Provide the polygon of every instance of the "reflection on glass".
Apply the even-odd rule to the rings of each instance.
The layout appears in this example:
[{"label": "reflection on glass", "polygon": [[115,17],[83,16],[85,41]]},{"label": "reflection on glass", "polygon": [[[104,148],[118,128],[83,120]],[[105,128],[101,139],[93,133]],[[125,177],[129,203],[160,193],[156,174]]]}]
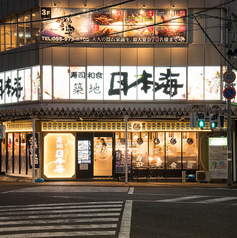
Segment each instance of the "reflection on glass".
[{"label": "reflection on glass", "polygon": [[165,153],[164,146],[164,133],[162,132],[152,132],[151,134],[150,132],[149,145],[149,166],[161,169],[164,169],[164,151]]},{"label": "reflection on glass", "polygon": [[40,66],[35,66],[37,67],[32,67],[32,100],[39,100],[40,94],[40,79],[41,81],[40,74]]},{"label": "reflection on glass", "polygon": [[43,66],[43,99],[52,99],[52,66]]},{"label": "reflection on glass", "polygon": [[[29,23],[25,23],[24,26],[25,43],[26,44],[31,44],[31,24]],[[30,22],[31,20],[31,16],[29,12],[28,12],[24,14],[24,22]]]},{"label": "reflection on glass", "polygon": [[94,176],[112,176],[112,137],[94,137]]},{"label": "reflection on glass", "polygon": [[[5,36],[6,50],[10,50],[11,48],[11,33],[12,35],[11,28],[11,24],[6,24],[5,27]],[[11,23],[10,19],[5,22],[7,23]]]},{"label": "reflection on glass", "polygon": [[19,174],[19,133],[14,133],[14,174]]},{"label": "reflection on glass", "polygon": [[89,140],[78,140],[78,164],[84,163],[89,164],[91,163],[91,141]]},{"label": "reflection on glass", "polygon": [[[11,25],[12,39],[12,48],[16,48],[17,46],[17,24],[13,24]],[[15,17],[13,17],[11,21],[11,23],[17,23],[17,18]]]},{"label": "reflection on glass", "polygon": [[7,144],[8,148],[7,161],[7,173],[12,173],[13,168],[12,164],[13,166],[13,150],[12,152],[13,148],[13,133],[9,133],[8,136],[8,146]]},{"label": "reflection on glass", "polygon": [[32,11],[32,22],[33,20],[32,25],[32,43],[36,43],[39,42],[40,38],[40,23],[38,22],[33,22],[39,20],[39,10],[34,10],[36,11]]},{"label": "reflection on glass", "polygon": [[53,83],[54,81],[54,98],[57,99],[68,99],[69,97],[69,68],[67,67],[58,67],[56,66],[52,69],[54,69],[54,78]]},{"label": "reflection on glass", "polygon": [[1,154],[1,172],[6,172],[6,139],[4,139],[3,141],[2,139]]},{"label": "reflection on glass", "polygon": [[220,78],[220,68],[219,66],[215,67],[211,66],[206,66],[205,69],[205,99],[208,100],[220,100],[220,90],[221,92],[220,83],[221,79]]},{"label": "reflection on glass", "polygon": [[20,173],[24,175],[26,174],[26,133],[21,133],[20,137],[21,143],[21,148],[20,146],[21,153],[20,151],[21,157],[21,169]]},{"label": "reflection on glass", "polygon": [[182,141],[183,139],[183,169],[198,169],[198,151],[197,138],[197,134],[194,132],[183,132]]},{"label": "reflection on glass", "polygon": [[193,66],[194,67],[188,67],[188,99],[191,100],[203,100],[204,98],[204,67],[200,66],[201,67],[197,67]]},{"label": "reflection on glass", "polygon": [[[133,168],[140,167],[148,167],[149,163],[148,158],[148,138],[143,135],[148,133],[131,133],[132,143],[129,147],[131,149],[132,157],[132,166]],[[141,141],[140,139],[142,138],[142,143],[138,143]]]},{"label": "reflection on glass", "polygon": [[171,134],[168,131],[166,134],[166,169],[181,169],[181,133],[177,132],[173,132],[173,137],[168,136]]},{"label": "reflection on glass", "polygon": [[0,25],[0,52],[5,50],[5,46],[4,31],[4,25]]},{"label": "reflection on glass", "polygon": [[25,37],[24,26],[24,22],[23,24],[24,20],[24,15],[19,15],[18,18],[18,45],[21,46],[25,45]]}]

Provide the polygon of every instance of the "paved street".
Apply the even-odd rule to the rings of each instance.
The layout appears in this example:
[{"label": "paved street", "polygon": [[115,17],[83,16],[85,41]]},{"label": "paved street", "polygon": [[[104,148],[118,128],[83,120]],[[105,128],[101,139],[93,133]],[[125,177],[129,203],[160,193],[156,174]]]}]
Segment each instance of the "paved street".
[{"label": "paved street", "polygon": [[158,237],[162,238],[173,237],[216,237],[237,237],[236,223],[237,201],[237,187],[229,188],[226,186],[177,186],[166,184],[160,184],[156,183],[137,186],[124,186],[124,184],[112,183],[95,184],[87,185],[74,184],[69,185],[62,184],[58,185],[48,184],[33,185],[21,184],[6,184],[2,183],[0,186],[0,237],[7,237],[11,238],[24,237],[106,237],[110,238],[114,237],[123,238]]}]

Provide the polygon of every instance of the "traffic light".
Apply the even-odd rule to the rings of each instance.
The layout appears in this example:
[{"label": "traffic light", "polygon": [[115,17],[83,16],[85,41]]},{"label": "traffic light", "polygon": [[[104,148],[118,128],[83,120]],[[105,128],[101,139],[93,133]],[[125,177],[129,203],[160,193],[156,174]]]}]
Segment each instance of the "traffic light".
[{"label": "traffic light", "polygon": [[202,128],[205,127],[205,113],[201,112],[199,113],[198,114],[198,127]]},{"label": "traffic light", "polygon": [[228,56],[233,56],[237,58],[237,49],[231,49],[233,50],[229,50],[227,53]]},{"label": "traffic light", "polygon": [[225,119],[225,115],[218,115],[218,122],[220,129],[224,128]]},{"label": "traffic light", "polygon": [[216,122],[217,116],[219,115],[215,114],[210,114],[209,117],[209,125],[211,129],[215,129],[217,126],[218,122]]}]

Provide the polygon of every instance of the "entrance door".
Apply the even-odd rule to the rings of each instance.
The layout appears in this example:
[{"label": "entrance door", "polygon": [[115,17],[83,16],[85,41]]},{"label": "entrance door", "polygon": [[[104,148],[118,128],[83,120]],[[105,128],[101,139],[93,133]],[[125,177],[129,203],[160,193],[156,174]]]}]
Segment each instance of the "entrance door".
[{"label": "entrance door", "polygon": [[112,170],[113,166],[112,161],[113,157],[112,155],[113,141],[113,137],[101,136],[96,136],[95,134],[94,141],[94,176],[112,176]]}]

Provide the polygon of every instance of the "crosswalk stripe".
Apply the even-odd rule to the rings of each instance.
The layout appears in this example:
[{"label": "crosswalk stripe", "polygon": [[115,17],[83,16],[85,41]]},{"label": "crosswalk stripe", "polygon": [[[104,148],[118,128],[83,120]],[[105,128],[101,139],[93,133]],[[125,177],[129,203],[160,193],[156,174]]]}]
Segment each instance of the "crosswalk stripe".
[{"label": "crosswalk stripe", "polygon": [[82,236],[114,236],[116,233],[116,231],[78,231],[70,232],[66,231],[68,232],[56,232],[34,233],[14,234],[6,235],[8,234],[0,235],[0,237],[9,238],[20,238],[24,237],[25,238],[44,237],[66,237],[73,236],[77,237]]},{"label": "crosswalk stripe", "polygon": [[[47,214],[48,212],[53,213],[63,213],[61,212],[68,213],[80,213],[85,212],[83,213],[98,212],[102,212],[106,211],[106,212],[110,211],[112,212],[121,211],[121,208],[107,208],[99,209],[101,208],[96,209],[92,208],[94,209],[79,209],[63,210],[65,211],[59,210],[55,210],[47,211],[49,210],[43,211],[37,211],[37,215],[38,214]],[[34,211],[23,211],[13,212],[9,211],[11,212],[3,212],[2,215],[10,215],[14,216],[16,215],[31,214],[35,214],[36,212]]]},{"label": "crosswalk stripe", "polygon": [[[103,216],[111,217],[115,217],[120,216],[120,213],[91,213],[85,214],[82,213],[78,214],[63,214],[51,215],[47,215],[47,218],[62,218],[71,217],[73,216],[74,218],[78,217],[105,217]],[[9,217],[11,216],[0,217],[0,220],[14,220],[31,219],[45,219],[45,215],[36,215],[32,216],[19,216]],[[100,218],[102,219],[104,218]]]},{"label": "crosswalk stripe", "polygon": [[25,231],[29,231],[50,230],[60,230],[67,229],[65,230],[75,229],[73,230],[82,229],[93,229],[102,228],[100,229],[107,228],[116,228],[117,226],[117,224],[84,224],[82,225],[63,225],[57,226],[59,225],[51,226],[34,226],[16,227],[0,228],[0,234],[3,232],[8,232]]},{"label": "crosswalk stripe", "polygon": [[[82,205],[97,204],[97,205],[100,204],[123,204],[123,201],[104,201],[102,202],[88,202],[72,203],[62,203],[46,204],[42,204],[26,205],[21,205],[20,207],[24,208],[29,207],[46,207],[57,206],[61,206],[78,205]],[[18,205],[10,205],[8,206],[0,206],[0,209],[8,207],[6,208],[17,208],[20,206]]]},{"label": "crosswalk stripe", "polygon": [[195,196],[178,197],[178,198],[169,199],[159,200],[155,200],[158,202],[177,202],[189,200],[194,199],[206,197],[208,196],[193,195]]},{"label": "crosswalk stripe", "polygon": [[[87,218],[79,219],[75,218],[67,219],[44,220],[38,220],[40,219],[34,220],[29,220],[21,221],[23,220],[9,221],[4,221],[0,222],[0,226],[13,225],[24,225],[28,224],[29,225],[42,224],[59,223],[65,224],[68,223],[82,223],[91,222],[89,223],[98,222],[118,222],[119,220],[119,218],[114,218],[108,217],[110,218],[103,217],[105,218]],[[1,227],[0,230],[1,232]]]},{"label": "crosswalk stripe", "polygon": [[[20,211],[24,210],[22,211],[39,210],[48,210],[63,209],[61,210],[65,209],[69,209],[82,208],[94,208],[99,206],[97,205],[83,205],[85,206],[81,205],[77,205],[79,206],[63,206],[47,207],[38,207],[22,208],[11,208],[1,209],[1,212],[10,211]],[[122,207],[122,204],[118,204],[112,205],[113,204],[109,205],[99,205],[100,208],[113,207]]]},{"label": "crosswalk stripe", "polygon": [[210,199],[202,201],[197,201],[193,203],[209,204],[212,203],[221,202],[233,200],[236,200],[237,198],[237,197],[224,197],[220,198]]}]

